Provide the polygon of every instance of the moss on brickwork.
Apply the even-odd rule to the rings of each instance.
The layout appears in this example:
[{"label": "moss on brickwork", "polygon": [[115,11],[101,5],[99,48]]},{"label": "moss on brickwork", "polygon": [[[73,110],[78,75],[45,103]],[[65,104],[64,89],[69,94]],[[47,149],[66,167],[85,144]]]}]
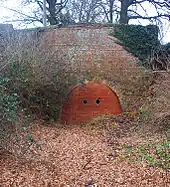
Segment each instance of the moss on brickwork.
[{"label": "moss on brickwork", "polygon": [[110,34],[113,35],[120,40],[121,45],[125,46],[126,50],[127,50],[137,57],[144,63],[145,63],[146,58],[150,55],[152,51],[155,47],[160,46],[160,43],[158,39],[158,34],[159,30],[157,26],[153,25],[144,26],[140,25],[115,25],[114,30],[114,32]]}]

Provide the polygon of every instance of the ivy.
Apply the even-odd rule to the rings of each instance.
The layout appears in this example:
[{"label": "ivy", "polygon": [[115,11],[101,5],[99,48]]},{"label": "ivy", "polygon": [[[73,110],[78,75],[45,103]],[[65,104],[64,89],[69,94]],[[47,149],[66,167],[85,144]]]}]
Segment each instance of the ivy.
[{"label": "ivy", "polygon": [[155,47],[160,46],[160,43],[158,39],[158,34],[159,30],[157,26],[153,25],[144,26],[140,25],[116,25],[114,29],[114,33],[111,34],[115,36],[115,37],[119,39],[121,45],[123,45],[127,51],[131,52],[134,56],[138,57],[141,62],[144,63],[145,63],[146,60],[150,55],[152,51]]},{"label": "ivy", "polygon": [[8,88],[9,86],[10,79],[6,77],[0,76],[0,122],[2,121],[11,122],[15,122],[17,119],[17,112],[19,105],[19,98],[18,94],[14,92]]}]

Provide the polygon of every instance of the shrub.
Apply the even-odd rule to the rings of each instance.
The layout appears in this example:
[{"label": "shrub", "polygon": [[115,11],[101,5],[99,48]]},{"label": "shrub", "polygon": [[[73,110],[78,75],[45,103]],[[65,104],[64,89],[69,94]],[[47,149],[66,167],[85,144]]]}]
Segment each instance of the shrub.
[{"label": "shrub", "polygon": [[160,45],[155,49],[152,50],[150,56],[148,58],[147,62],[150,67],[154,70],[165,70],[169,71],[170,63],[170,50],[168,46],[169,44],[165,45]]},{"label": "shrub", "polygon": [[2,77],[0,76],[0,108],[0,123],[9,122],[15,122],[17,119],[17,111],[19,107],[19,98],[18,94],[8,88],[8,85],[11,80],[6,77]]},{"label": "shrub", "polygon": [[3,63],[1,71],[2,77],[7,77],[9,81],[8,83],[8,87],[18,98],[20,107],[28,114],[33,114],[40,118],[49,119],[53,119],[57,120],[59,117],[63,100],[71,88],[75,86],[78,82],[76,77],[80,77],[82,74],[81,68],[77,67],[76,69],[72,68],[71,62],[69,63],[66,55],[65,49],[54,49],[49,46],[49,47],[44,46],[43,41],[36,32],[26,32],[28,31],[19,33],[13,35],[3,55],[6,60],[1,63]]}]

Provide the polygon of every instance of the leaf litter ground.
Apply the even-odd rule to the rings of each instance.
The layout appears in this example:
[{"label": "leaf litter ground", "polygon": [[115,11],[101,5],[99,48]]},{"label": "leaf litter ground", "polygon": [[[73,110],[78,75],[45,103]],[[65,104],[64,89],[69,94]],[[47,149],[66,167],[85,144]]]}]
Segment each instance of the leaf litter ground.
[{"label": "leaf litter ground", "polygon": [[123,120],[118,118],[117,121],[109,119],[99,124],[76,125],[64,126],[57,124],[50,126],[37,122],[33,123],[32,138],[34,141],[24,153],[13,154],[6,152],[1,152],[0,159],[0,169],[1,173],[0,178],[0,186],[4,187],[11,186],[19,186],[24,187],[28,186],[32,187],[69,186],[112,186],[116,187],[123,186],[135,187],[144,186],[155,186],[159,187],[170,186],[170,173],[155,167],[151,167],[144,163],[135,163],[123,158],[125,145],[132,146],[136,146],[148,141],[155,141],[163,137],[158,133],[151,135],[150,132],[146,133],[131,123],[130,120],[125,119]]}]

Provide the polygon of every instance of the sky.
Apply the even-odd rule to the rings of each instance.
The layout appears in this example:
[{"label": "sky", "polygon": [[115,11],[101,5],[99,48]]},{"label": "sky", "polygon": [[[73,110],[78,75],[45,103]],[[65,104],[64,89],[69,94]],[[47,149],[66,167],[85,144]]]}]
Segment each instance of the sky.
[{"label": "sky", "polygon": [[[0,23],[9,23],[13,24],[14,28],[26,28],[37,27],[41,27],[42,25],[42,24],[37,22],[29,25],[23,24],[18,23],[20,22],[16,22],[16,20],[21,19],[20,15],[13,11],[9,9],[14,9],[14,10],[23,11],[21,12],[27,15],[30,15],[33,10],[36,6],[36,3],[34,3],[34,5],[27,6],[25,7],[21,5],[21,1],[17,0],[6,0],[8,1],[0,2]],[[163,34],[160,36],[161,42],[165,44],[166,43],[170,42],[170,22],[166,21],[164,21],[163,28]],[[146,20],[142,20],[142,19],[140,20],[130,20],[129,24],[139,24],[146,25],[150,24],[150,22]],[[154,15],[155,13],[155,9],[147,3],[145,4],[144,5],[145,9],[150,10],[148,11],[148,15]],[[142,12],[142,9],[140,8],[139,7],[138,12]],[[11,22],[12,20],[14,22]],[[6,8],[4,8],[5,6]],[[8,22],[9,20],[10,22]]]}]

